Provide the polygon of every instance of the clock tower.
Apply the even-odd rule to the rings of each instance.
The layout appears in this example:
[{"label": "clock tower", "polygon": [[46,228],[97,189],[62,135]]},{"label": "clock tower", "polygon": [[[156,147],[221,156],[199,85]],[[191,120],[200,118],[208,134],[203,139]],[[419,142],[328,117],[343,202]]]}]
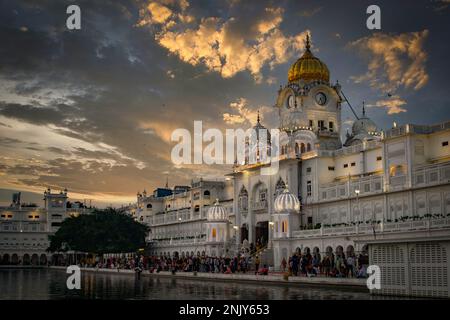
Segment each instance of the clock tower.
[{"label": "clock tower", "polygon": [[283,132],[281,142],[282,150],[290,147],[298,149],[299,153],[311,151],[315,149],[330,150],[341,148],[340,132],[341,126],[341,103],[340,86],[337,82],[334,86],[330,84],[330,75],[327,65],[312,54],[309,35],[306,37],[306,49],[302,56],[290,67],[288,74],[288,82],[284,87],[280,87],[275,105],[278,109],[280,122],[279,129]]}]

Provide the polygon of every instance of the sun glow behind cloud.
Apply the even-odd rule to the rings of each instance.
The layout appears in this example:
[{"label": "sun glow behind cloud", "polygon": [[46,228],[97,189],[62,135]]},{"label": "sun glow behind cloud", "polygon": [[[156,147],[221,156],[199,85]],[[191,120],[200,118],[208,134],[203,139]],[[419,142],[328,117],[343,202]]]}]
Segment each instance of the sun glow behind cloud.
[{"label": "sun glow behind cloud", "polygon": [[[258,83],[263,79],[262,68],[267,65],[272,68],[276,65],[289,61],[304,48],[304,40],[308,29],[293,36],[287,36],[280,30],[280,25],[283,20],[284,9],[268,7],[264,9],[252,25],[247,25],[246,16],[225,18],[213,17],[203,17],[198,20],[187,12],[188,5],[182,6],[178,14],[168,7],[166,2],[152,2],[140,11],[140,20],[136,25],[142,27],[147,26],[156,27],[155,38],[157,42],[171,53],[176,55],[183,61],[192,65],[203,65],[210,71],[218,72],[223,78],[229,78],[245,70],[249,71]],[[236,32],[243,25],[247,30]]]},{"label": "sun glow behind cloud", "polygon": [[370,106],[386,108],[388,114],[394,114],[408,111],[402,106],[406,106],[406,101],[400,97],[397,91],[411,89],[418,90],[424,87],[428,82],[429,76],[426,70],[426,64],[428,56],[424,48],[424,43],[430,33],[427,29],[426,31],[397,34],[376,33],[370,36],[359,39],[350,43],[349,47],[354,48],[358,50],[369,59],[368,68],[367,72],[363,75],[351,77],[355,83],[368,83],[375,90],[380,91],[382,96],[390,95],[389,99],[384,98],[379,100]]}]

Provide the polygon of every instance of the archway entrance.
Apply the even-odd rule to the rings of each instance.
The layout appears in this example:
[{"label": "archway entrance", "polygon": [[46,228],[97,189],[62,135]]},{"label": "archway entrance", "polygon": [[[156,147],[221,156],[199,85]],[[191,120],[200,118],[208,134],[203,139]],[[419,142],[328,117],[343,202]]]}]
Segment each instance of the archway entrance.
[{"label": "archway entrance", "polygon": [[31,257],[31,264],[34,265],[38,265],[39,263],[39,258],[37,254],[33,254]]},{"label": "archway entrance", "polygon": [[40,264],[42,265],[46,265],[47,263],[47,256],[45,254],[41,254],[40,259]]},{"label": "archway entrance", "polygon": [[24,254],[23,259],[23,265],[29,265],[30,263],[30,258],[29,254]]},{"label": "archway entrance", "polygon": [[255,241],[256,245],[260,244],[258,245],[264,246],[267,244],[268,238],[268,221],[261,221],[263,222],[258,222],[255,227]]},{"label": "archway entrance", "polygon": [[242,244],[244,240],[245,240],[249,241],[248,236],[249,233],[248,226],[247,224],[243,224],[241,228],[241,242]]},{"label": "archway entrance", "polygon": [[19,258],[17,254],[13,254],[11,258],[11,264],[15,265],[19,264]]}]

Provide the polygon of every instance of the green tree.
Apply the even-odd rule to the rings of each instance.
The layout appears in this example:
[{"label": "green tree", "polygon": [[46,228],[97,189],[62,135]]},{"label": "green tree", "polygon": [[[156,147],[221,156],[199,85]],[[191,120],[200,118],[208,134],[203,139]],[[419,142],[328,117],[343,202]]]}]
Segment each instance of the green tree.
[{"label": "green tree", "polygon": [[113,209],[107,209],[105,210],[96,210],[91,213],[68,218],[63,221],[58,231],[53,235],[49,236],[50,244],[48,251],[64,251],[68,249],[78,251],[98,254],[109,253],[134,252],[145,246],[145,237],[149,229],[146,225],[136,222],[133,218],[126,214],[120,213]]}]

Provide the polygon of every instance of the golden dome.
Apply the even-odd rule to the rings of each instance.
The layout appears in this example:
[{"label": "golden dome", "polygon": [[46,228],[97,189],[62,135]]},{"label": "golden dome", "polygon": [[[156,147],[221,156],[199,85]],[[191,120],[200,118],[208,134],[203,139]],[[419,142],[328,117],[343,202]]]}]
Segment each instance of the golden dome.
[{"label": "golden dome", "polygon": [[324,63],[314,56],[310,50],[310,46],[309,35],[307,35],[306,44],[306,50],[302,56],[290,67],[288,74],[288,78],[289,82],[300,80],[309,81],[316,80],[320,80],[325,82],[329,82],[330,77],[328,68],[325,63]]}]

